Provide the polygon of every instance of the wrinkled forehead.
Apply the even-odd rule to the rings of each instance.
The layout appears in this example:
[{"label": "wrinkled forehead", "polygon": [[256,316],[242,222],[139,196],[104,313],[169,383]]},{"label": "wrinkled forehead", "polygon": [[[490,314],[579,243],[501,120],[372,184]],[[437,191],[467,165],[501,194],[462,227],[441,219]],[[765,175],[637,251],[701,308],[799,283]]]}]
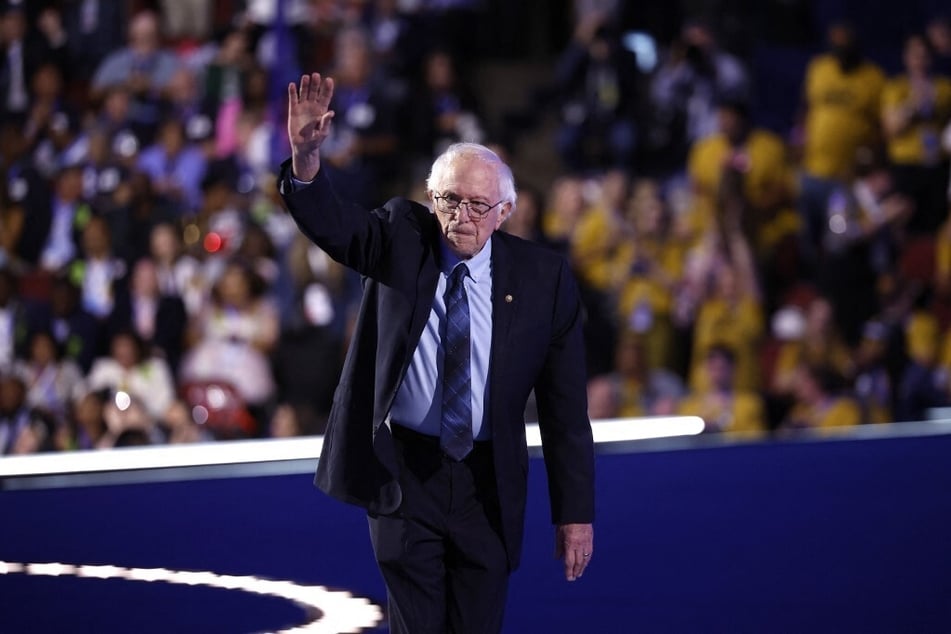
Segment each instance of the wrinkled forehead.
[{"label": "wrinkled forehead", "polygon": [[451,190],[455,193],[463,195],[481,195],[490,197],[498,195],[500,189],[498,167],[491,161],[475,154],[468,154],[455,157],[447,163],[444,169],[436,173],[438,177],[434,183],[434,191],[441,192]]}]

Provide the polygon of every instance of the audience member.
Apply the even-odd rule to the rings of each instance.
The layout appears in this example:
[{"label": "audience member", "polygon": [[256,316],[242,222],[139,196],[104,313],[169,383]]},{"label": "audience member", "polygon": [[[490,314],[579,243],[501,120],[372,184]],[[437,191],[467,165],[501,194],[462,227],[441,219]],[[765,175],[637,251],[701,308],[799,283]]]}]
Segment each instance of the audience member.
[{"label": "audience member", "polygon": [[684,244],[675,233],[669,209],[655,181],[646,178],[636,182],[627,205],[626,218],[634,231],[630,239],[630,256],[625,265],[626,274],[618,292],[616,304],[621,327],[638,333],[644,340],[646,366],[651,369],[665,368],[677,371],[679,355],[673,315],[675,297],[683,276]]},{"label": "audience member", "polygon": [[183,359],[180,369],[180,381],[187,382],[213,380],[223,381],[233,386],[247,405],[257,411],[255,417],[260,425],[267,419],[263,415],[274,397],[276,389],[269,357],[279,339],[279,321],[271,303],[265,299],[263,283],[250,266],[237,260],[227,265],[223,273],[213,287],[211,301],[192,321],[190,328],[192,345]]},{"label": "audience member", "polygon": [[764,401],[758,392],[748,389],[738,389],[735,384],[736,357],[729,347],[714,345],[707,350],[704,361],[705,374],[708,378],[708,386],[700,390],[693,390],[681,400],[677,409],[679,414],[701,416],[705,425],[705,432],[716,432],[747,436],[761,436],[768,430]]},{"label": "audience member", "polygon": [[882,96],[882,125],[897,190],[909,196],[915,204],[915,210],[907,224],[908,231],[931,235],[948,216],[948,156],[941,146],[941,133],[951,120],[951,78],[934,75],[932,69],[932,54],[926,38],[922,35],[916,34],[906,38],[903,55],[905,73],[886,82]]},{"label": "audience member", "polygon": [[560,123],[554,139],[555,146],[566,168],[572,171],[609,168],[628,169],[633,167],[637,143],[640,102],[639,70],[635,56],[621,45],[620,37],[604,16],[591,13],[577,24],[574,35],[556,64],[554,88],[560,109]]},{"label": "audience member", "polygon": [[84,379],[79,367],[74,361],[63,358],[62,350],[49,331],[36,330],[30,337],[28,358],[14,365],[14,373],[22,379],[27,390],[26,399],[28,406],[54,420],[58,425],[65,423],[74,392]]},{"label": "audience member", "polygon": [[139,336],[132,330],[122,330],[112,334],[109,354],[96,359],[85,380],[81,393],[104,391],[109,395],[107,406],[114,405],[117,411],[114,416],[126,418],[125,412],[135,405],[142,411],[130,411],[127,418],[147,418],[149,427],[162,418],[174,399],[176,386],[172,375],[165,360],[153,355]]},{"label": "audience member", "polygon": [[136,13],[129,22],[126,45],[109,53],[98,66],[91,81],[91,95],[95,98],[101,98],[109,88],[120,86],[128,90],[132,97],[130,119],[141,139],[150,140],[159,121],[161,96],[166,89],[180,63],[172,52],[162,47],[159,19],[156,13],[147,10]]},{"label": "audience member", "polygon": [[81,290],[81,302],[84,309],[100,321],[105,321],[113,310],[117,288],[126,283],[127,268],[124,261],[116,257],[113,251],[111,234],[106,220],[102,216],[92,215],[82,231],[81,239],[82,255],[68,265],[68,276]]},{"label": "audience member", "polygon": [[928,409],[946,406],[949,400],[949,379],[948,370],[939,363],[940,344],[938,323],[934,316],[926,312],[917,311],[909,317],[904,329],[908,361],[902,372],[895,396],[895,421],[916,421],[928,418]]},{"label": "audience member", "polygon": [[716,101],[719,97],[728,95],[734,99],[748,99],[752,95],[748,71],[740,60],[720,48],[715,33],[710,25],[701,20],[689,20],[683,27],[680,37],[672,43],[651,81],[651,100],[656,113],[655,122],[662,127],[653,134],[663,133],[663,141],[654,142],[667,148],[675,164],[682,164],[689,146],[696,141],[717,131]]},{"label": "audience member", "polygon": [[201,205],[201,184],[207,168],[207,159],[201,148],[187,137],[183,122],[175,117],[161,121],[155,143],[142,150],[137,162],[137,168],[150,177],[154,192],[160,199],[160,204],[164,206],[174,215],[187,217],[197,213]]},{"label": "audience member", "polygon": [[475,94],[460,82],[452,57],[444,50],[436,49],[427,53],[422,61],[422,74],[411,91],[406,108],[409,120],[405,140],[413,154],[413,172],[425,171],[432,159],[452,143],[461,141],[483,143],[485,139],[484,125],[481,120],[481,109]]},{"label": "audience member", "polygon": [[837,429],[855,426],[862,422],[862,413],[858,404],[848,391],[842,378],[829,367],[821,365],[809,365],[801,367],[799,377],[795,383],[795,400],[789,412],[781,422],[779,429],[781,433],[788,434],[807,429],[814,430],[827,434],[833,432]]},{"label": "audience member", "polygon": [[17,358],[22,358],[28,349],[27,334],[29,326],[29,314],[27,308],[21,300],[18,291],[18,277],[12,270],[6,267],[0,267],[0,372],[13,366]]},{"label": "audience member", "polygon": [[173,374],[177,373],[180,359],[183,352],[187,318],[184,302],[178,294],[161,294],[156,264],[151,258],[142,257],[133,265],[128,285],[124,285],[116,294],[113,308],[108,318],[107,327],[109,332],[132,330],[155,355],[165,360]]},{"label": "audience member", "polygon": [[798,217],[792,205],[796,189],[794,173],[783,140],[770,131],[753,125],[749,103],[723,96],[717,103],[718,127],[716,132],[697,141],[691,148],[688,159],[688,173],[694,194],[694,205],[691,211],[696,217],[692,225],[703,231],[715,221],[718,206],[729,202],[737,205],[741,231],[754,249],[759,268],[765,272],[773,267],[772,259],[783,240],[798,235]]},{"label": "audience member", "polygon": [[358,203],[379,201],[381,188],[398,172],[398,165],[394,163],[397,147],[398,105],[394,95],[390,94],[385,83],[374,71],[372,52],[367,33],[358,27],[348,27],[341,30],[336,37],[336,49],[333,75],[336,81],[332,107],[335,117],[331,135],[322,148],[323,165],[334,173],[333,180],[343,196]]},{"label": "audience member", "polygon": [[903,240],[904,228],[914,209],[913,203],[904,195],[894,191],[892,176],[887,165],[875,152],[862,148],[855,162],[854,177],[848,183],[833,187],[826,202],[826,219],[822,234],[821,268],[815,277],[821,289],[833,304],[836,323],[850,346],[857,343],[863,324],[880,310],[879,293],[881,279],[895,269]]},{"label": "audience member", "polygon": [[677,374],[663,367],[651,367],[648,358],[648,336],[626,329],[619,335],[615,361],[615,371],[611,376],[616,384],[617,398],[617,415],[624,417],[667,415],[675,413],[678,401],[684,396],[686,390],[682,380]]},{"label": "audience member", "polygon": [[22,377],[14,373],[5,373],[0,376],[0,456],[12,454],[30,454],[54,449],[54,437],[55,427],[51,419],[29,405],[27,398],[27,387]]},{"label": "audience member", "polygon": [[829,27],[827,35],[829,51],[814,57],[808,64],[803,89],[805,112],[803,126],[804,141],[800,187],[800,210],[803,222],[803,254],[814,266],[826,220],[827,201],[833,188],[852,177],[854,160],[860,147],[874,147],[879,140],[880,99],[886,76],[877,65],[863,57],[858,35],[852,26],[845,23],[835,23]]},{"label": "audience member", "polygon": [[951,19],[946,15],[936,15],[928,21],[925,27],[925,33],[929,44],[934,53],[934,68],[935,72],[946,77],[951,77]]},{"label": "audience member", "polygon": [[39,302],[32,305],[28,311],[30,328],[51,332],[59,347],[64,353],[64,358],[74,360],[84,373],[88,373],[93,361],[100,351],[101,327],[97,319],[82,307],[80,290],[67,274],[57,274],[51,281],[48,302]]}]

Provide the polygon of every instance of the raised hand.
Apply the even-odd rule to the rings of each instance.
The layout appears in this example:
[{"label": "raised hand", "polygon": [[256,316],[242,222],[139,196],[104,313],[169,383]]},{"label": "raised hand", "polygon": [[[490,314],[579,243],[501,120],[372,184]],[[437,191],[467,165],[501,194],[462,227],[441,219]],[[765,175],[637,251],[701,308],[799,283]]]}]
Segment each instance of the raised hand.
[{"label": "raised hand", "polygon": [[330,132],[330,126],[334,113],[329,107],[334,89],[334,80],[329,77],[322,79],[319,73],[301,76],[299,89],[292,81],[288,87],[288,133],[292,154],[292,165],[293,175],[300,180],[309,181],[315,177],[320,167],[319,148]]}]

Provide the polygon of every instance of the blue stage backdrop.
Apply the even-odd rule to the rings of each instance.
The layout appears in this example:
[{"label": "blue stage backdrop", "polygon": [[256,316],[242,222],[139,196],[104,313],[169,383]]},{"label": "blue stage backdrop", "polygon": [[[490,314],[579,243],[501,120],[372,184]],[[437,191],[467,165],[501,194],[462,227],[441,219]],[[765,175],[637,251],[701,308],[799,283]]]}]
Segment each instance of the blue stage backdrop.
[{"label": "blue stage backdrop", "polygon": [[[525,560],[513,579],[505,632],[951,632],[951,434],[862,440],[769,443],[603,454],[598,457],[598,513],[595,556],[583,580],[566,583],[553,554],[542,463],[533,458]],[[309,473],[25,490],[0,491],[0,561],[171,569],[287,580],[342,589],[384,605],[385,594],[370,552],[364,515],[357,509],[329,500],[312,488]],[[291,601],[204,586],[12,573],[0,574],[0,632],[202,632],[261,632],[291,628],[314,618]]]}]

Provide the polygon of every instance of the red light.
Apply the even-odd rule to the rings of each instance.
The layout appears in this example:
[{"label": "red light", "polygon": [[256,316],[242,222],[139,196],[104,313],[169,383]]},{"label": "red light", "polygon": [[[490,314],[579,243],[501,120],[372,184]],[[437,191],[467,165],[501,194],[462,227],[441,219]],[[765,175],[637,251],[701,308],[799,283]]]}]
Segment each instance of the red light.
[{"label": "red light", "polygon": [[220,250],[223,245],[223,241],[220,235],[214,232],[210,232],[204,237],[203,245],[206,251],[210,253],[214,253]]}]

